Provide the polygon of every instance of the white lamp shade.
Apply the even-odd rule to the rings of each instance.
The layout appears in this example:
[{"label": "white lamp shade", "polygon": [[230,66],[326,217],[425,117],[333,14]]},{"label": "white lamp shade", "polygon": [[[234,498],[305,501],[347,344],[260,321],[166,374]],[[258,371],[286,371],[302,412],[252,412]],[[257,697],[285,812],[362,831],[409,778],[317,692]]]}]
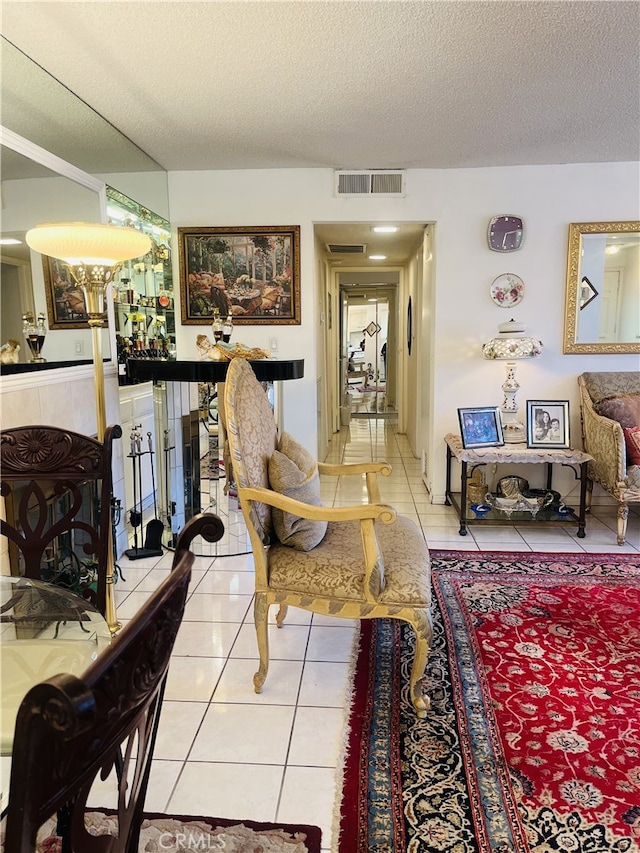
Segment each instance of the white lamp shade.
[{"label": "white lamp shade", "polygon": [[505,359],[509,360],[536,357],[541,354],[543,347],[542,341],[524,334],[525,328],[524,324],[512,320],[498,325],[499,335],[483,345],[483,356],[488,359]]},{"label": "white lamp shade", "polygon": [[71,265],[82,264],[100,266],[111,266],[126,260],[147,255],[152,245],[148,236],[134,229],[97,223],[72,222],[39,225],[27,232],[26,241],[31,248],[38,252],[64,261]]},{"label": "white lamp shade", "polygon": [[483,346],[483,356],[488,359],[517,359],[535,357],[540,355],[543,347],[542,342],[531,337],[524,337],[497,337],[490,340]]}]

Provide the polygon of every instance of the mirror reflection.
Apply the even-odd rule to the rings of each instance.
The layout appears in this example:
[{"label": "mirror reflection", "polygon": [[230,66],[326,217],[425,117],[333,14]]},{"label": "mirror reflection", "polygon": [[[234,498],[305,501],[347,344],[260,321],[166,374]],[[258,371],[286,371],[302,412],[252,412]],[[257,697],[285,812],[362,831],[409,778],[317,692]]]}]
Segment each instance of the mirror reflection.
[{"label": "mirror reflection", "polygon": [[[84,102],[5,38],[0,39],[0,54],[2,65],[2,125],[82,170],[95,176],[150,172],[163,173],[162,167]],[[2,172],[7,177],[35,177],[38,173],[33,164],[22,163],[23,171],[17,175],[14,163],[2,161]],[[128,188],[115,181],[102,179],[126,193]],[[166,218],[168,212],[164,208],[157,211]]]},{"label": "mirror reflection", "polygon": [[640,222],[629,222],[575,223],[570,224],[565,320],[564,353],[640,353]]},{"label": "mirror reflection", "polygon": [[[44,315],[45,341],[41,355],[46,362],[61,362],[90,360],[92,352],[91,333],[88,327],[61,330],[51,329],[45,284],[45,272],[41,255],[30,250],[25,241],[26,232],[39,222],[72,220],[77,221],[100,221],[100,195],[39,165],[37,177],[5,179],[5,155],[15,169],[13,174],[29,174],[34,164],[27,158],[2,146],[1,153],[3,164],[3,178],[1,186],[3,202],[2,229],[0,233],[0,255],[2,263],[0,290],[1,344],[16,340],[20,348],[15,364],[31,363],[31,354],[23,320],[30,317],[37,324],[39,315]],[[109,335],[106,329],[103,333],[103,351],[108,358],[109,351]]]},{"label": "mirror reflection", "polygon": [[[161,166],[113,127],[109,123],[2,36],[0,43],[3,76],[2,85],[3,126],[54,155],[114,188],[165,219],[169,219],[167,175]],[[23,314],[32,312],[37,322],[38,314],[44,311],[47,333],[42,355],[49,362],[74,362],[91,359],[91,331],[79,328],[51,329],[41,256],[30,252],[24,241],[25,232],[39,223],[61,221],[105,221],[98,194],[51,170],[57,168],[47,159],[48,168],[28,156],[28,152],[19,153],[3,144],[1,155],[3,209],[1,238],[23,241],[2,246],[2,287],[0,291],[1,345],[11,340],[20,341],[19,365],[30,362],[23,333]],[[103,354],[116,356],[109,344],[111,332],[103,332]]]}]

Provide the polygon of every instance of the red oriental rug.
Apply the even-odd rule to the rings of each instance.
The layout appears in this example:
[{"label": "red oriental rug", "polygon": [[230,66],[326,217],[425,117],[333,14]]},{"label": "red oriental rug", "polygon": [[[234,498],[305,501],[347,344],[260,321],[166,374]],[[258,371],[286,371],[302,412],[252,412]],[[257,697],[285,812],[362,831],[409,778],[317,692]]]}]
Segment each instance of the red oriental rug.
[{"label": "red oriental rug", "polygon": [[356,670],[340,822],[340,853],[425,853],[429,851],[515,853],[640,853],[640,559],[636,556],[455,552],[432,551],[434,641],[423,685],[433,705],[426,719],[417,719],[407,695],[413,644],[412,628],[393,620],[364,621]]}]

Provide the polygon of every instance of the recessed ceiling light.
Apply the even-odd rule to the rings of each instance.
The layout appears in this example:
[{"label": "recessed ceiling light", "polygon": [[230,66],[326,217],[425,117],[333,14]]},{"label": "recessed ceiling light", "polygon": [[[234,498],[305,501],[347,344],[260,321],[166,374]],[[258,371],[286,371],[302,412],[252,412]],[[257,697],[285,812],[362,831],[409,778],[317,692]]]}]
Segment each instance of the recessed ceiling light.
[{"label": "recessed ceiling light", "polygon": [[4,238],[0,239],[0,245],[17,245],[22,244],[22,241],[18,239],[12,238]]},{"label": "recessed ceiling light", "polygon": [[372,231],[379,233],[394,233],[398,231],[398,227],[394,226],[372,226]]},{"label": "recessed ceiling light", "polygon": [[383,255],[370,255],[368,260],[385,260],[387,256]]}]

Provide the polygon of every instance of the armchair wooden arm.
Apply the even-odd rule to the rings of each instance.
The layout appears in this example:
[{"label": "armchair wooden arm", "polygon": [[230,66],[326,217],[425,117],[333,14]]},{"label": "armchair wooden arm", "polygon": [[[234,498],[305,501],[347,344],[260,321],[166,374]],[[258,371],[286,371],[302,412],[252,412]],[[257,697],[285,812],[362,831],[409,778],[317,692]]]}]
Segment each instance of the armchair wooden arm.
[{"label": "armchair wooden arm", "polygon": [[391,506],[371,503],[344,507],[331,507],[308,504],[263,487],[239,488],[239,500],[252,500],[267,504],[303,518],[331,522],[371,519],[378,519],[386,524],[393,523],[397,516],[396,512]]},{"label": "armchair wooden arm", "polygon": [[388,476],[392,473],[392,467],[389,463],[383,462],[359,463],[333,464],[322,463],[318,462],[318,470],[320,474],[332,476],[366,475],[366,482],[369,502],[373,504],[380,504],[381,500],[377,475]]},{"label": "armchair wooden arm", "polygon": [[333,464],[318,462],[318,470],[321,475],[337,476],[352,475],[357,475],[373,473],[388,477],[392,472],[392,467],[388,462],[353,463]]}]

